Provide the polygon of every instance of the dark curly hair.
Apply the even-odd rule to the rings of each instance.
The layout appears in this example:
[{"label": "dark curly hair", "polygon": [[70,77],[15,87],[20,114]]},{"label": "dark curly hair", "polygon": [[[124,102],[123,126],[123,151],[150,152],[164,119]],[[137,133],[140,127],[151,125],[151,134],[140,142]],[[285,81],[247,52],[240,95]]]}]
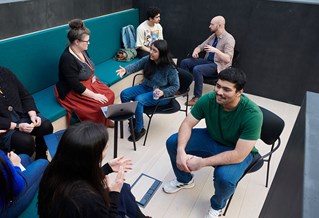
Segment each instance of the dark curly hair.
[{"label": "dark curly hair", "polygon": [[148,21],[150,18],[154,19],[154,17],[158,15],[161,12],[159,8],[152,6],[148,8],[146,14]]}]

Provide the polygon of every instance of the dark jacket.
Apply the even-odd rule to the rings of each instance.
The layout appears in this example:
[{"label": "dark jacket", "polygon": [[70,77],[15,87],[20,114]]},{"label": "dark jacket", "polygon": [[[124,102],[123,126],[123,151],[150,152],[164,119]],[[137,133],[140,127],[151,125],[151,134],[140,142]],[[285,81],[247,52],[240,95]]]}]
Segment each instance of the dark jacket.
[{"label": "dark jacket", "polygon": [[32,96],[14,74],[8,69],[0,67],[0,121],[0,130],[9,130],[11,123],[11,118],[10,114],[11,110],[15,110],[20,116],[28,116],[28,112],[32,110],[36,111],[38,114],[38,110],[35,104],[34,100]]},{"label": "dark jacket", "polygon": [[59,98],[63,100],[68,93],[72,90],[79,94],[81,94],[85,91],[86,87],[80,82],[79,75],[82,69],[82,67],[78,60],[69,52],[69,47],[67,47],[64,51],[60,58],[59,65],[59,80],[56,86],[59,96]]}]

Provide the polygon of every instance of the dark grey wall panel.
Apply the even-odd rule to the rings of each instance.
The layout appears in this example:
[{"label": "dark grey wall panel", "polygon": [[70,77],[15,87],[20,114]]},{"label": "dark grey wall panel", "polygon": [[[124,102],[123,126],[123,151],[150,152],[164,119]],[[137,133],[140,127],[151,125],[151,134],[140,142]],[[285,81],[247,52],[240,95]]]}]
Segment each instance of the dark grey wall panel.
[{"label": "dark grey wall panel", "polygon": [[249,76],[249,82],[246,88],[248,92],[278,100],[282,100],[291,103],[300,105],[306,91],[319,91],[319,77],[317,76],[319,65],[319,54],[315,48],[319,48],[319,23],[317,22],[319,18],[319,9],[318,5],[308,5],[289,3],[285,3],[266,1],[259,1],[254,7],[252,11],[249,29],[242,51],[241,62]]},{"label": "dark grey wall panel", "polygon": [[317,208],[319,204],[319,184],[319,173],[318,169],[319,159],[318,160],[319,152],[318,142],[319,138],[318,132],[319,126],[319,94],[317,93],[307,92],[291,134],[274,178],[259,217],[264,218],[310,218],[318,216]]},{"label": "dark grey wall panel", "polygon": [[162,9],[161,22],[164,29],[164,38],[168,40],[172,52],[180,61],[210,34],[208,27],[211,18],[217,15],[223,15],[226,19],[226,29],[236,38],[236,47],[240,52],[239,66],[245,71],[248,77],[246,92],[289,103],[300,105],[306,91],[319,92],[319,77],[317,76],[319,67],[319,21],[319,4],[307,4],[261,0],[230,0],[226,1],[220,0],[199,0],[193,1],[171,0],[152,1],[140,0],[133,0],[133,6],[140,9],[141,21],[145,19],[145,11],[151,5],[155,5]]},{"label": "dark grey wall panel", "polygon": [[0,39],[3,39],[48,28],[66,24],[70,19],[77,18],[85,19],[132,8],[132,0],[89,0],[91,1],[83,0],[31,0],[29,1],[12,3],[0,4]]}]

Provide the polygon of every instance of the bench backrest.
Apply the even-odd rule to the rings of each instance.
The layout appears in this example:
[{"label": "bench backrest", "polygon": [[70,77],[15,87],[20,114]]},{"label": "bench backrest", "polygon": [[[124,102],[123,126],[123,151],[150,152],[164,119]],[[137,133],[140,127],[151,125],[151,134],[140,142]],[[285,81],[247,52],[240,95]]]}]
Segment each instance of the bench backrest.
[{"label": "bench backrest", "polygon": [[[16,74],[19,79],[32,94],[44,89],[55,84],[58,79],[58,64],[60,56],[68,43],[67,37],[68,25],[56,27],[0,41],[0,65],[9,69]],[[93,61],[97,65],[113,57],[116,52],[120,47],[121,43],[121,39],[120,35],[122,27],[131,24],[137,27],[139,20],[138,9],[131,9],[123,11],[93,18],[84,21],[87,27],[91,30],[90,45],[88,51]]]}]

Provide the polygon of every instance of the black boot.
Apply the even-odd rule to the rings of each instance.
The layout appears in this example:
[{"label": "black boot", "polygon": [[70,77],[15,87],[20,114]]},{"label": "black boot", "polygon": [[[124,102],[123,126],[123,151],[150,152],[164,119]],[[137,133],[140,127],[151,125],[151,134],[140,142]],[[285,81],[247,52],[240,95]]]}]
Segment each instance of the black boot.
[{"label": "black boot", "polygon": [[[146,131],[143,127],[141,130],[141,131],[138,132],[134,131],[135,139],[135,141],[137,141],[143,137],[145,135]],[[132,142],[133,141],[133,137],[131,132],[131,136],[128,137],[128,140]]]}]

